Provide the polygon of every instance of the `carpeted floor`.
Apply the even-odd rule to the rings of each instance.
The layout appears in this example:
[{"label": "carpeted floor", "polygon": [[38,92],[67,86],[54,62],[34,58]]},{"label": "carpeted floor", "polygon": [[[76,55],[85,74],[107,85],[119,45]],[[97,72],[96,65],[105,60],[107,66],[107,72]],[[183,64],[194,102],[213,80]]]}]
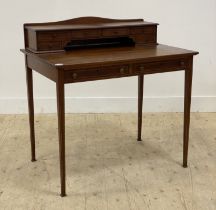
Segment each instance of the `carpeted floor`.
[{"label": "carpeted floor", "polygon": [[56,115],[35,115],[36,149],[37,162],[30,162],[30,149],[28,119],[28,115],[0,115],[0,209],[17,210],[53,210],[58,209],[65,210],[69,209],[76,210],[207,210],[216,210],[216,113],[192,113],[191,120],[189,155],[189,167],[185,169],[181,166],[182,162],[182,143],[183,119],[182,113],[146,113],[143,117],[143,142],[137,142],[137,114],[66,114],[66,151],[67,197],[61,198],[59,195],[60,189],[58,144]]}]

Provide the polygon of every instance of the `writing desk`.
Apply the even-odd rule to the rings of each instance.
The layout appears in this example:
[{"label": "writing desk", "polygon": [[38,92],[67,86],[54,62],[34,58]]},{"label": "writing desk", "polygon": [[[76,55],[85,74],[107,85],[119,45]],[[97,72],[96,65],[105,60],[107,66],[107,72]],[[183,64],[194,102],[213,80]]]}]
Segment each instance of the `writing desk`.
[{"label": "writing desk", "polygon": [[[59,142],[60,166],[61,190],[61,196],[66,196],[65,181],[66,172],[65,169],[65,104],[64,87],[66,83],[71,83],[107,79],[134,76],[138,76],[138,133],[137,140],[141,142],[142,118],[143,91],[144,75],[158,73],[179,71],[184,69],[185,75],[184,108],[184,121],[183,144],[183,167],[187,167],[190,115],[191,93],[193,66],[193,57],[198,52],[173,47],[159,44],[158,43],[152,44],[139,43],[134,46],[108,47],[85,49],[79,49],[68,51],[61,50],[57,51],[45,51],[39,54],[28,48],[29,37],[25,36],[26,49],[20,50],[25,54],[28,100],[30,129],[31,149],[31,153],[32,161],[36,161],[35,152],[34,110],[33,99],[33,86],[32,69],[38,72],[56,83],[57,103],[58,124]],[[90,21],[95,24],[99,29],[101,21],[103,26],[113,21],[109,19],[95,18],[82,18],[80,19],[73,19],[66,22],[59,22],[60,28],[64,26],[65,23],[73,25],[75,20],[83,24]],[[123,29],[117,26],[117,29],[121,31]],[[113,24],[119,26],[117,21]],[[55,28],[56,23],[51,26]],[[24,24],[24,31],[27,27]]]}]

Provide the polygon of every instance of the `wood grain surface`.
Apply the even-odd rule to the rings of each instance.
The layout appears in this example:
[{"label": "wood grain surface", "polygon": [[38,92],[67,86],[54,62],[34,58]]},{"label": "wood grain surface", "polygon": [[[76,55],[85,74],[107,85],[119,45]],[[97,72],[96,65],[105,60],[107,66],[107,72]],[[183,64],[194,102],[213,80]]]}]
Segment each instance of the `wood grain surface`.
[{"label": "wood grain surface", "polygon": [[30,153],[28,115],[0,115],[0,210],[41,210],[45,209],[82,210],[175,210],[216,210],[216,133],[216,113],[191,113],[190,148],[188,168],[182,168],[182,135],[183,113],[162,113],[154,114],[148,113],[143,115],[143,127],[142,142],[136,141],[137,135],[137,114],[66,114],[66,129],[67,197],[61,198],[59,194],[59,168],[57,119],[55,115],[35,115],[36,142],[37,152],[37,162],[29,161]]},{"label": "wood grain surface", "polygon": [[109,37],[127,36],[134,40],[136,43],[151,44],[156,44],[157,36],[157,23],[146,22],[142,19],[120,19],[122,20],[97,17],[81,17],[79,18],[71,19],[63,21],[43,23],[30,23],[24,24],[25,41],[25,45],[31,52],[37,53],[47,51],[58,51],[64,50],[65,45],[66,45],[73,40],[82,39],[86,40],[87,39]]},{"label": "wood grain surface", "polygon": [[70,69],[74,67],[88,67],[102,65],[118,64],[129,62],[133,63],[145,61],[149,62],[152,61],[168,60],[178,58],[184,58],[188,56],[192,56],[198,54],[198,52],[193,51],[174,47],[160,44],[158,45],[148,45],[150,46],[143,45],[139,45],[132,47],[105,48],[97,49],[88,49],[78,50],[67,52],[51,53],[37,54],[33,54],[30,52],[23,50],[21,51],[27,54],[34,56],[38,59],[42,60],[44,63],[48,63],[58,68]]}]

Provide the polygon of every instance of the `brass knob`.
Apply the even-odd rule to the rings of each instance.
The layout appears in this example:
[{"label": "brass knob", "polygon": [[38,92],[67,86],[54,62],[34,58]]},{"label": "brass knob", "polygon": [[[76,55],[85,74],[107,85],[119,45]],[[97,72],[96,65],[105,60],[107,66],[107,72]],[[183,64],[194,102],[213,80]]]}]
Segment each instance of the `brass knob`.
[{"label": "brass knob", "polygon": [[143,71],[144,70],[144,66],[140,66],[140,70]]},{"label": "brass knob", "polygon": [[125,73],[125,68],[123,67],[121,68],[120,69],[120,73],[123,74]]},{"label": "brass knob", "polygon": [[77,77],[77,73],[73,73],[73,79],[76,79]]}]

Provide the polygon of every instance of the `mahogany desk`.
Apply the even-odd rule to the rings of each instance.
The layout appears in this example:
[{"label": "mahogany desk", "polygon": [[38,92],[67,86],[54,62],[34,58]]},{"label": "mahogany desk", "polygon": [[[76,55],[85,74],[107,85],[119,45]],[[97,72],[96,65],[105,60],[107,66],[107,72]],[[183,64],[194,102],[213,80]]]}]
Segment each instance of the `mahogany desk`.
[{"label": "mahogany desk", "polygon": [[[59,140],[60,169],[61,187],[61,196],[66,196],[65,178],[66,174],[65,167],[65,111],[64,88],[65,84],[70,83],[97,80],[134,76],[138,76],[138,135],[137,140],[141,142],[142,116],[143,90],[144,75],[149,74],[178,71],[184,69],[185,75],[184,108],[184,121],[183,144],[183,167],[187,167],[189,132],[190,114],[191,94],[193,63],[193,56],[199,53],[187,50],[159,44],[150,44],[152,45],[139,44],[139,45],[124,47],[115,47],[91,49],[82,49],[67,51],[35,53],[27,48],[21,52],[25,53],[26,68],[26,72],[28,99],[30,129],[31,149],[32,162],[36,160],[35,155],[35,142],[34,119],[33,90],[33,86],[32,69],[38,72],[56,83],[57,101],[58,126]],[[103,19],[96,19],[101,21]]]}]

